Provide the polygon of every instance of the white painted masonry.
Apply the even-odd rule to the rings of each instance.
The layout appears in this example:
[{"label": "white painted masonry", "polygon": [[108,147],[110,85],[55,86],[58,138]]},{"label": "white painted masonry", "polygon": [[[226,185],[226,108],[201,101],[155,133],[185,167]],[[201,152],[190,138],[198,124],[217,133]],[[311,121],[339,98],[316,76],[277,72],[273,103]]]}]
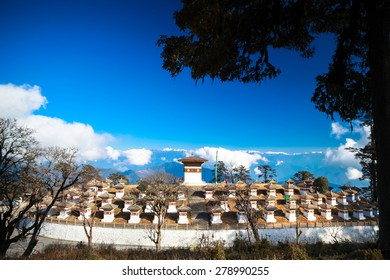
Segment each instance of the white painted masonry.
[{"label": "white painted masonry", "polygon": [[[300,243],[315,243],[319,241],[326,243],[330,243],[335,241],[334,236],[338,241],[347,240],[357,242],[375,241],[377,238],[378,226],[361,226],[343,227],[333,227],[301,228],[302,232],[300,239]],[[225,240],[227,246],[231,246],[234,239],[239,235],[246,237],[247,230],[163,230],[162,237],[162,247],[166,248],[171,247],[188,247],[198,243],[202,235],[206,236],[215,240]],[[148,238],[148,230],[143,229],[94,227],[93,232],[93,243],[98,243],[122,245],[134,246],[153,247],[154,243]],[[68,241],[87,242],[87,240],[82,226],[72,225],[65,225],[53,223],[45,223],[41,233],[42,236]],[[289,242],[294,243],[296,239],[295,228],[284,228],[280,229],[259,229],[260,237],[268,239],[273,245],[279,242]]]}]

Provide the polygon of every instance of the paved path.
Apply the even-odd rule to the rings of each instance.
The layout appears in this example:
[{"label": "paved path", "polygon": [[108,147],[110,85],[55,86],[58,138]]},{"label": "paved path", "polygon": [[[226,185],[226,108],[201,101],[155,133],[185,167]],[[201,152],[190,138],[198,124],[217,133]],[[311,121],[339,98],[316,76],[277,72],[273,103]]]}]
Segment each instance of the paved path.
[{"label": "paved path", "polygon": [[206,210],[204,197],[201,186],[197,188],[193,188],[189,189],[189,193],[188,194],[190,198],[191,215],[192,219],[193,220],[197,219],[197,222],[205,223],[205,224],[209,222],[209,215]]},{"label": "paved path", "polygon": [[[34,249],[33,254],[35,253],[42,252],[46,248],[45,247],[53,244],[57,244],[72,245],[74,246],[81,242],[77,241],[72,241],[59,239],[55,239],[41,236],[40,235],[38,243]],[[18,242],[11,245],[9,250],[7,252],[6,256],[10,258],[15,258],[15,259],[22,255],[24,251],[27,247],[29,239],[27,238],[24,240],[22,240]],[[140,246],[136,245],[127,245],[109,244],[113,246],[114,246],[118,249],[137,248]],[[154,246],[150,245],[152,246],[142,246],[145,248],[154,248]],[[87,242],[87,239],[85,237],[84,244],[88,243]],[[101,244],[96,244],[99,245]]]},{"label": "paved path", "polygon": [[[44,237],[41,236],[35,248],[34,249],[34,253],[41,252],[43,251],[45,247],[51,244],[66,244],[75,245],[79,242],[74,241],[60,240]],[[26,238],[26,239],[18,241],[18,242],[11,244],[10,248],[7,252],[7,257],[14,258],[12,257],[17,257],[21,255],[27,247],[29,239],[30,238]]]}]

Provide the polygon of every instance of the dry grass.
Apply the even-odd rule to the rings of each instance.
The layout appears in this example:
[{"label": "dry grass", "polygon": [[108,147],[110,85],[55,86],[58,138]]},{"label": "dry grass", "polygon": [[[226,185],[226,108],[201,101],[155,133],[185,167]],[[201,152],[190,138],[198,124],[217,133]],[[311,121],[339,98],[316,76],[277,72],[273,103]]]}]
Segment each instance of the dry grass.
[{"label": "dry grass", "polygon": [[369,243],[353,243],[349,242],[330,244],[321,243],[306,245],[300,245],[284,243],[280,243],[277,245],[271,245],[266,239],[256,243],[250,243],[246,240],[236,238],[231,247],[224,247],[222,242],[205,239],[199,240],[197,246],[193,248],[177,248],[156,252],[152,249],[135,248],[133,249],[119,249],[112,245],[101,245],[90,248],[81,242],[75,246],[73,245],[54,244],[49,246],[42,252],[31,256],[30,259],[35,260],[143,260],[199,260],[226,259],[230,260],[247,259],[305,260],[372,260],[383,259],[380,251],[375,248],[375,244]]}]

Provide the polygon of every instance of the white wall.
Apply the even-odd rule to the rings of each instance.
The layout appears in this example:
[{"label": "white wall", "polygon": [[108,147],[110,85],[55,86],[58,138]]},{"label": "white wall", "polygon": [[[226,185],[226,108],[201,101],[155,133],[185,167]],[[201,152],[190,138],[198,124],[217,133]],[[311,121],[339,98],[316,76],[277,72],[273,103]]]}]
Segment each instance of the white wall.
[{"label": "white wall", "polygon": [[[336,238],[338,241],[347,240],[358,242],[375,241],[377,237],[378,226],[357,226],[353,227],[335,227],[313,228],[302,228],[302,233],[300,239],[300,243],[314,243],[320,241],[327,243],[334,242]],[[213,240],[225,240],[227,245],[231,245],[234,239],[239,235],[246,236],[246,230],[239,231],[235,230],[163,230],[162,247],[189,247],[198,243],[203,234]],[[142,229],[94,227],[93,232],[93,242],[98,243],[139,246],[152,247],[154,245],[148,237],[148,230]],[[82,226],[72,225],[64,225],[52,223],[45,223],[40,235],[56,239],[88,242]],[[295,228],[283,228],[281,229],[260,229],[259,231],[261,238],[267,238],[271,243],[276,244],[280,241],[295,242],[296,238]]]},{"label": "white wall", "polygon": [[202,173],[192,172],[185,172],[184,175],[184,182],[185,184],[198,183],[205,183],[202,180]]}]

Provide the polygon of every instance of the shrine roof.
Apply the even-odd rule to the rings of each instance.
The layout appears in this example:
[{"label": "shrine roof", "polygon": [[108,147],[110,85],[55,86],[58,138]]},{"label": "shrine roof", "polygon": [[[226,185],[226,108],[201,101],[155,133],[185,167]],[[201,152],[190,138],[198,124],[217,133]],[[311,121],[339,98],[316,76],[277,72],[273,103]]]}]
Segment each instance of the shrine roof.
[{"label": "shrine roof", "polygon": [[179,159],[178,161],[184,163],[182,164],[189,163],[203,163],[208,161],[207,159],[199,158],[201,157],[191,156],[187,156],[189,157]]},{"label": "shrine roof", "polygon": [[132,205],[127,208],[129,211],[140,211],[142,208],[138,205]]}]

